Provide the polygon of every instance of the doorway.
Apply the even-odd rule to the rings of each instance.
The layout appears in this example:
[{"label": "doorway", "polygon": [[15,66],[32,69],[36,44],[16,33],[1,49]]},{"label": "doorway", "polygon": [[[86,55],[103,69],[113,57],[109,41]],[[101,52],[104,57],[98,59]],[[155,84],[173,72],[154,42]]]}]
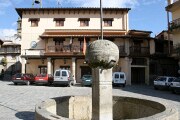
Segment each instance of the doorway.
[{"label": "doorway", "polygon": [[145,84],[145,68],[136,67],[132,67],[131,70],[131,83],[134,84]]},{"label": "doorway", "polygon": [[92,69],[88,66],[81,66],[81,77],[84,75],[92,75]]}]

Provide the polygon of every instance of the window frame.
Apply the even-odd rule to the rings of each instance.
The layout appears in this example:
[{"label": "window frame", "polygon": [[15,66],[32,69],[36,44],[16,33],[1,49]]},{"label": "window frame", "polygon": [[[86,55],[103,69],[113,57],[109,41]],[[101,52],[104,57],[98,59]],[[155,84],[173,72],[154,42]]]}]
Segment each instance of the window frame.
[{"label": "window frame", "polygon": [[40,19],[41,18],[29,18],[29,20],[27,21],[31,22],[31,27],[38,27]]},{"label": "window frame", "polygon": [[80,21],[80,27],[88,27],[89,25],[90,18],[79,18],[78,21]]},{"label": "window frame", "polygon": [[104,24],[102,25],[105,27],[112,27],[113,23],[113,20],[115,19],[111,18],[104,18],[103,21]]},{"label": "window frame", "polygon": [[65,18],[54,18],[56,28],[57,27],[63,27],[64,25]]}]

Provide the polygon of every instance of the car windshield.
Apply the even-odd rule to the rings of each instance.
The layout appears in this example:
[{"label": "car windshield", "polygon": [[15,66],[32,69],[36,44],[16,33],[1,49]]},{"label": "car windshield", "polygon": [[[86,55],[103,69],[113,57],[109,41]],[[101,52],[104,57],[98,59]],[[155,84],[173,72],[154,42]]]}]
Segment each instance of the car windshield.
[{"label": "car windshield", "polygon": [[18,78],[19,78],[23,75],[20,73],[19,73],[14,76]]},{"label": "car windshield", "polygon": [[154,81],[166,81],[166,77],[159,77]]},{"label": "car windshield", "polygon": [[90,75],[84,75],[83,78],[86,79],[91,79],[93,77]]},{"label": "car windshield", "polygon": [[177,78],[172,81],[174,82],[180,82],[180,78]]}]

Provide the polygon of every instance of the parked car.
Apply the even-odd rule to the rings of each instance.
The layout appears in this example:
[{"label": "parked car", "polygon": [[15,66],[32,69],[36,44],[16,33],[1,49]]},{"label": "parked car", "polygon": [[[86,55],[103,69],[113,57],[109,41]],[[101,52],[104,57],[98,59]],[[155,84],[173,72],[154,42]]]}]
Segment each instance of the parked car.
[{"label": "parked car", "polygon": [[49,74],[40,74],[36,76],[35,79],[35,84],[37,85],[38,84],[42,84],[51,85],[52,84],[54,79],[53,75]]},{"label": "parked car", "polygon": [[180,93],[180,78],[177,78],[173,80],[170,85],[170,91],[171,89],[173,93]]},{"label": "parked car", "polygon": [[169,89],[171,83],[175,78],[176,77],[164,76],[161,76],[157,77],[154,81],[154,89],[157,89],[155,90],[160,89]]},{"label": "parked car", "polygon": [[71,86],[75,84],[75,80],[74,80],[72,75],[70,71],[69,70],[59,69],[55,71],[54,75],[54,79],[53,84],[55,85],[59,85],[57,84],[62,85],[66,85]]},{"label": "parked car", "polygon": [[124,88],[126,84],[126,76],[124,72],[114,72],[112,76],[112,82],[113,86],[116,85],[122,85]]},{"label": "parked car", "polygon": [[81,79],[82,81],[82,86],[91,86],[92,84],[92,75],[83,75]]},{"label": "parked car", "polygon": [[33,74],[29,73],[24,73],[26,74],[20,73],[18,73],[12,76],[12,82],[16,85],[19,83],[29,85],[34,83],[35,81],[35,76]]}]

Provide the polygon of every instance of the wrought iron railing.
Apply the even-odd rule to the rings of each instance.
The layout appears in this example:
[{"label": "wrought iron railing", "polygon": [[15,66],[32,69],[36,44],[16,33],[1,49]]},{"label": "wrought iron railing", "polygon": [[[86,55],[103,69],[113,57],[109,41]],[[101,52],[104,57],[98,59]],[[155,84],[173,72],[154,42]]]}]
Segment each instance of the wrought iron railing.
[{"label": "wrought iron railing", "polygon": [[130,55],[143,56],[145,56],[150,55],[150,51],[149,47],[143,47],[131,46],[130,49]]},{"label": "wrought iron railing", "polygon": [[125,46],[118,46],[119,50],[119,54],[120,56],[123,55],[121,56],[127,55],[126,51],[125,50]]},{"label": "wrought iron railing", "polygon": [[180,18],[177,19],[172,21],[171,21],[169,25],[169,30],[172,31],[174,29],[180,28]]},{"label": "wrought iron railing", "polygon": [[47,48],[46,52],[82,52],[81,47],[77,45],[57,45],[53,46],[48,46],[48,50]]}]

